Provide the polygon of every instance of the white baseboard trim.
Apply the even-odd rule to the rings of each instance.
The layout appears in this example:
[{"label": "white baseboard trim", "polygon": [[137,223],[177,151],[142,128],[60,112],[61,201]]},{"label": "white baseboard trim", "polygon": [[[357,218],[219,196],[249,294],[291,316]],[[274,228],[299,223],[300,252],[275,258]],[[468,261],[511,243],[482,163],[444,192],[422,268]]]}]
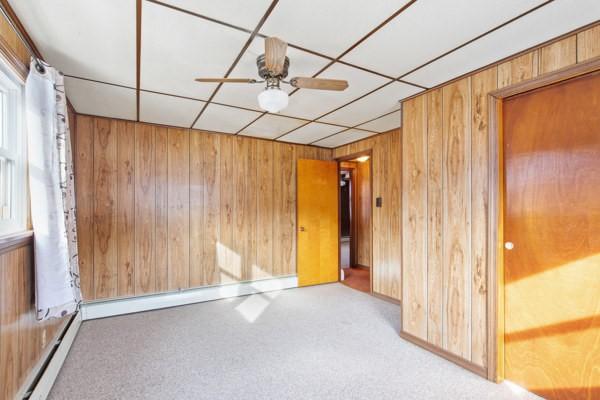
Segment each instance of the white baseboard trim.
[{"label": "white baseboard trim", "polygon": [[79,329],[82,321],[81,312],[78,312],[74,317],[65,333],[61,339],[56,350],[52,355],[50,360],[28,398],[30,400],[45,400],[47,397],[55,381],[66,358]]},{"label": "white baseboard trim", "polygon": [[86,303],[82,305],[82,320],[88,320],[171,307],[215,300],[252,294],[273,291],[298,287],[298,280],[296,275],[259,280],[203,287],[194,289],[188,289],[174,292],[111,300]]}]

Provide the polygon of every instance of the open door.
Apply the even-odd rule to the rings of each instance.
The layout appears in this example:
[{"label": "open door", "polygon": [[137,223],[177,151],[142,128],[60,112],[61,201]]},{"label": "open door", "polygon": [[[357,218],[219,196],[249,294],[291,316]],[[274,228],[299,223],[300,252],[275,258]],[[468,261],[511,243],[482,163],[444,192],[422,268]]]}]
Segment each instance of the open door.
[{"label": "open door", "polygon": [[334,282],[338,281],[339,267],[339,225],[338,202],[338,172],[337,163],[332,161],[304,160],[298,160],[297,171],[297,225],[298,229],[297,242],[297,268],[299,285],[303,286]]}]

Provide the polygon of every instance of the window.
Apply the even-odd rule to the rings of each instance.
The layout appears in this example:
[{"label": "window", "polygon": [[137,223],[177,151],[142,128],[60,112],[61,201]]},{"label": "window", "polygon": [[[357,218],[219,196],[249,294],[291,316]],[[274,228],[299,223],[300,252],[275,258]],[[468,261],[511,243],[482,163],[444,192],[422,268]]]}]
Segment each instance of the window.
[{"label": "window", "polygon": [[25,193],[26,171],[25,145],[23,127],[23,85],[13,72],[0,62],[0,235],[17,232],[25,229],[25,224],[27,205]]}]

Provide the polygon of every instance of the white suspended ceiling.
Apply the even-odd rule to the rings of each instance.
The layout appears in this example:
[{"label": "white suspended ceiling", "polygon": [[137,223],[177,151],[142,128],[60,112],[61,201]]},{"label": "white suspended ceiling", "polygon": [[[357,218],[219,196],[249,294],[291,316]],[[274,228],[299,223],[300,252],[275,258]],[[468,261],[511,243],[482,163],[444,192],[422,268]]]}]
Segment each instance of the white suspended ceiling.
[{"label": "white suspended ceiling", "polygon": [[[352,0],[278,0],[141,0],[140,88],[137,87],[136,0],[8,0],[46,60],[66,74],[67,95],[77,112],[140,121],[330,147],[334,147],[399,127],[401,123],[400,100],[600,19],[600,2],[596,0],[456,0]],[[263,39],[270,34],[289,42],[290,76],[305,76],[346,79],[350,87],[341,93],[283,87],[290,95],[289,106],[278,115],[264,113],[258,107],[256,96],[264,88],[259,84],[200,84],[193,81],[198,77],[240,77],[257,78],[255,60],[263,51]]]}]

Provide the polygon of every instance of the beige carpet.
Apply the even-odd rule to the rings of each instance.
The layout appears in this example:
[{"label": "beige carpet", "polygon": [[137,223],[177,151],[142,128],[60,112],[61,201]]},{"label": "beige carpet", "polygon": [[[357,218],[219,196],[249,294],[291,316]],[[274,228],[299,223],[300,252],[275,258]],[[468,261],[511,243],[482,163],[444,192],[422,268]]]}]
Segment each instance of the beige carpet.
[{"label": "beige carpet", "polygon": [[331,284],[198,304],[163,310],[84,322],[50,396],[50,399],[372,399],[501,399],[538,398],[528,393],[520,394],[506,385],[495,385],[398,337],[399,307],[339,284]]}]

